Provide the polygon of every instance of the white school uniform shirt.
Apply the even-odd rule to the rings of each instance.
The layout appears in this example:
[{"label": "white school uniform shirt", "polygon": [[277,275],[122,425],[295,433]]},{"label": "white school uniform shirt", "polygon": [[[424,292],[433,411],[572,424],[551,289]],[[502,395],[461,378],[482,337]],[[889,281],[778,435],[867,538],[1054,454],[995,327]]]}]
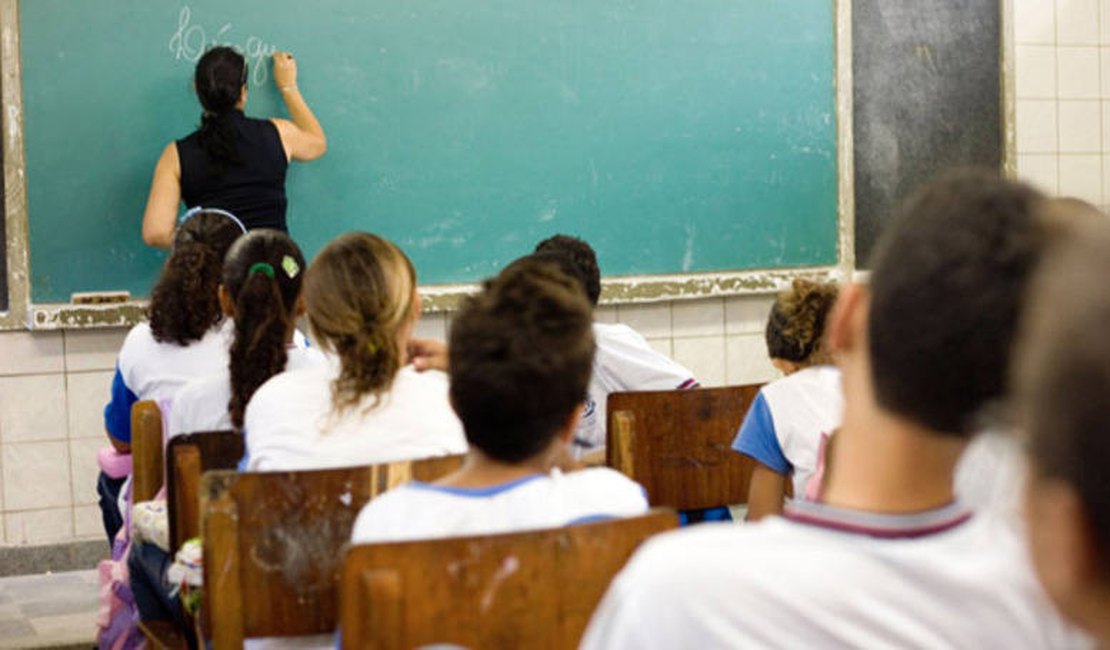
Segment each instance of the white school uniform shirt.
[{"label": "white school uniform shirt", "polygon": [[840,371],[834,366],[823,365],[805,368],[768,384],[762,388],[750,408],[733,443],[734,450],[751,457],[761,464],[783,475],[792,475],[793,493],[798,499],[806,494],[806,487],[817,466],[822,436],[830,434],[841,425],[843,413],[843,397]]},{"label": "white school uniform shirt", "polygon": [[1020,536],[991,517],[972,515],[959,504],[912,515],[883,515],[839,509],[808,502],[788,504],[784,517],[771,517],[753,525],[705,524],[660,536],[646,543],[616,578],[594,616],[581,645],[583,649],[662,648],[897,648],[962,649],[1090,647],[1087,640],[1057,616],[1034,578]]},{"label": "white school uniform shirt", "polygon": [[955,472],[954,488],[958,498],[976,512],[990,512],[1017,526],[1023,526],[1022,492],[1028,471],[1026,455],[1015,435],[1004,431],[984,431],[976,435],[962,454]]},{"label": "white school uniform shirt", "polygon": [[137,324],[129,332],[120,351],[111,391],[111,399],[104,411],[106,428],[113,437],[124,442],[131,442],[130,422],[131,406],[139,400],[163,400],[174,397],[177,391],[190,380],[206,376],[227,367],[229,346],[233,336],[234,325],[230,319],[225,319],[211,329],[199,340],[183,346],[176,343],[156,341],[148,323]]},{"label": "white school uniform shirt", "polygon": [[247,457],[244,468],[250,471],[277,471],[356,466],[463,453],[467,447],[461,424],[449,404],[447,376],[437,371],[417,372],[407,365],[395,377],[390,391],[372,409],[373,398],[368,396],[362,404],[337,415],[332,409],[332,383],[338,374],[339,364],[330,363],[325,366],[286,372],[272,378],[256,391],[246,409],[244,425]]},{"label": "white school uniform shirt", "polygon": [[619,472],[606,468],[592,468],[565,474],[556,469],[547,474],[534,474],[505,484],[484,488],[460,488],[412,481],[381,495],[364,506],[353,527],[352,543],[385,542],[511,532],[554,527],[640,514],[647,512],[648,504],[643,488]]},{"label": "white school uniform shirt", "polygon": [[607,399],[610,392],[684,389],[698,386],[690,371],[668,357],[654,350],[640,334],[623,324],[593,323],[596,351],[584,411],[575,434],[574,450],[577,455],[594,448],[604,447],[606,443]]},{"label": "white school uniform shirt", "polygon": [[[230,371],[226,366],[220,372],[190,381],[176,393],[170,416],[169,437],[188,433],[231,430],[233,428],[228,407],[231,398]],[[298,347],[296,342],[287,348],[287,360],[283,372],[323,366],[327,363],[325,356],[315,348]]]}]

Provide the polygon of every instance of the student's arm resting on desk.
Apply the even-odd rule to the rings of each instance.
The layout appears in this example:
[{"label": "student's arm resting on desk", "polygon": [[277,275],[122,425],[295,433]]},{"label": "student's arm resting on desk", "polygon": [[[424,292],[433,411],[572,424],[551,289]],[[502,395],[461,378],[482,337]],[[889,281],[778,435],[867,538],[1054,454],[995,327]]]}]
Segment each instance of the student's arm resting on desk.
[{"label": "student's arm resting on desk", "polygon": [[753,472],[749,488],[748,509],[748,519],[754,521],[769,515],[781,513],[786,491],[786,477],[793,468],[782,450],[777,437],[773,419],[762,391],[756,398],[745,417],[738,434],[733,443],[733,449],[756,460],[758,464]]},{"label": "student's arm resting on desk", "polygon": [[274,80],[292,120],[277,118],[271,120],[277,128],[288,159],[300,161],[310,161],[320,157],[326,152],[327,146],[326,137],[320,124],[297,87],[297,73],[296,62],[289,52],[276,52],[273,56],[273,68]]},{"label": "student's arm resting on desk", "polygon": [[143,217],[142,228],[143,241],[150,246],[167,249],[172,245],[176,224],[178,210],[181,199],[180,178],[180,162],[175,142],[171,142],[164,149],[156,165],[146,206]]},{"label": "student's arm resting on desk", "polygon": [[432,339],[410,339],[408,345],[408,360],[413,366],[415,370],[422,372],[426,370],[438,370],[446,372],[448,368],[448,348],[445,342]]}]

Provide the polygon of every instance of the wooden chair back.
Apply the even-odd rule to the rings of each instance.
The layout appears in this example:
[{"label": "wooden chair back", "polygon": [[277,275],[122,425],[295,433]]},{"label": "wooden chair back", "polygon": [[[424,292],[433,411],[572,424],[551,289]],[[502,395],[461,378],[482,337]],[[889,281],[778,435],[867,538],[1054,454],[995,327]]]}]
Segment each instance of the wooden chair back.
[{"label": "wooden chair back", "polygon": [[666,506],[681,510],[699,509],[746,503],[751,475],[755,461],[732,450],[731,446],[746,413],[762,384],[681,390],[610,393],[607,404],[607,464],[641,484],[645,488],[652,506]]},{"label": "wooden chair back", "polygon": [[594,611],[612,579],[646,537],[678,526],[676,513],[661,508],[640,516],[538,531],[444,539],[358,545],[349,548],[343,570],[341,601],[341,625],[343,649],[401,650],[442,643],[472,648],[576,648]]},{"label": "wooden chair back", "polygon": [[462,455],[361,467],[293,472],[241,473],[229,471],[206,472],[201,480],[204,593],[204,629],[216,648],[240,648],[244,638],[263,636],[288,636],[318,634],[334,631],[338,620],[338,587],[344,546],[348,543],[354,521],[363,505],[376,495],[409,480],[432,481],[459,468],[462,462]]},{"label": "wooden chair back", "polygon": [[131,411],[131,444],[133,483],[132,488],[132,501],[136,503],[152,500],[163,485],[163,431],[161,410],[155,400],[143,400],[135,403]]},{"label": "wooden chair back", "polygon": [[203,472],[207,471],[236,468],[244,452],[243,436],[233,431],[214,431],[181,435],[171,438],[166,447],[166,477],[170,551],[172,556],[185,541],[200,534],[200,483]]}]

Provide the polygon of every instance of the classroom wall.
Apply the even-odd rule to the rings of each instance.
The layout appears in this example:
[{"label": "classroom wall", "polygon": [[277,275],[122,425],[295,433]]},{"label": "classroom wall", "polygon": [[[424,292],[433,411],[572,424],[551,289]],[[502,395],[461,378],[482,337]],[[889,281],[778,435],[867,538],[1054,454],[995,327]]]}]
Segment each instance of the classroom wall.
[{"label": "classroom wall", "polygon": [[[106,400],[116,355],[126,330],[88,330],[61,332],[0,332],[0,544],[31,544],[96,538],[102,534],[95,494],[95,451],[104,445],[101,410]],[[1050,192],[1076,195],[1102,206],[1110,202],[1110,0],[1014,0],[1018,174]],[[654,347],[690,367],[705,386],[765,381],[777,376],[767,361],[761,332],[771,298],[756,296],[600,308],[598,320],[625,323],[644,333]],[[431,314],[422,319],[419,330],[423,336],[443,337],[449,321],[445,314]]]},{"label": "classroom wall", "polygon": [[1077,196],[1099,206],[1110,206],[1110,0],[1014,0],[1015,7],[1016,123],[1017,159],[1019,174],[1048,192]]}]

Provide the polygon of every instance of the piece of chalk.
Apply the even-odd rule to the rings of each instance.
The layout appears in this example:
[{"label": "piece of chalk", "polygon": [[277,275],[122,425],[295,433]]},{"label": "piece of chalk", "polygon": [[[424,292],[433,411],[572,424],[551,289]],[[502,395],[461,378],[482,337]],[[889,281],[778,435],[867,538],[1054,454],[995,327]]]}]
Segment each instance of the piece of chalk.
[{"label": "piece of chalk", "polygon": [[75,292],[71,294],[71,303],[87,305],[104,304],[123,303],[129,301],[131,296],[129,291],[106,291],[102,292]]}]

